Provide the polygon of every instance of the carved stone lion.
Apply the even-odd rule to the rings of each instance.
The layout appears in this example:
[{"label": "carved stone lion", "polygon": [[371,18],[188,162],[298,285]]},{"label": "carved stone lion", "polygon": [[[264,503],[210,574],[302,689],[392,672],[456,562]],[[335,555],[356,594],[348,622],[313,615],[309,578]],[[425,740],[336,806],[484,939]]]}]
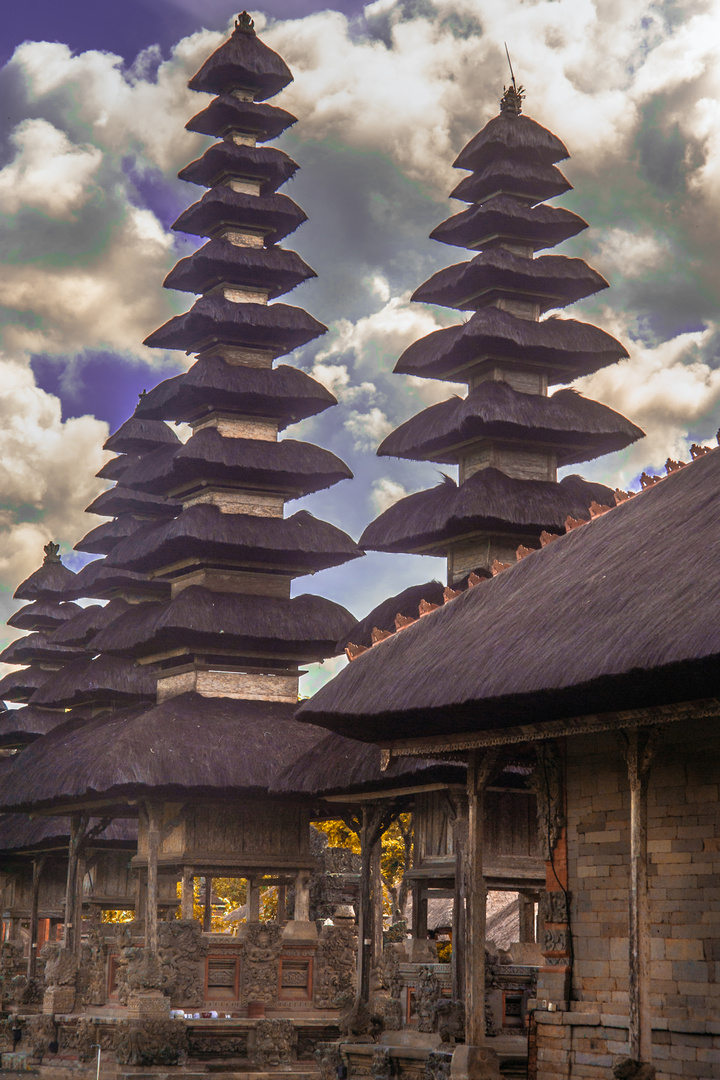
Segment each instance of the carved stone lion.
[{"label": "carved stone lion", "polygon": [[72,951],[61,946],[53,944],[44,947],[43,952],[45,960],[45,982],[47,988],[60,987],[75,987],[77,982],[78,966],[77,958]]}]

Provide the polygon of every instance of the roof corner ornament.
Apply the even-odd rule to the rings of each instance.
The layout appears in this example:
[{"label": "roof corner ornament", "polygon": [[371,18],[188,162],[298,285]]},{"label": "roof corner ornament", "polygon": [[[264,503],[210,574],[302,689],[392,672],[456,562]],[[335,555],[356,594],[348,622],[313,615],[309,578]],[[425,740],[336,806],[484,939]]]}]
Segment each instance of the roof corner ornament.
[{"label": "roof corner ornament", "polygon": [[514,74],[507,45],[508,44],[504,43],[512,81],[509,87],[504,87],[504,92],[500,102],[500,108],[502,113],[512,113],[516,115],[521,115],[522,111],[522,103],[525,97],[525,89],[522,85],[518,86]]},{"label": "roof corner ornament", "polygon": [[248,12],[244,10],[237,17],[235,23],[235,28],[234,33],[243,33],[253,35],[255,35],[254,22]]},{"label": "roof corner ornament", "polygon": [[45,553],[44,564],[58,563],[62,562],[59,555],[60,545],[50,540],[44,547],[43,549]]}]

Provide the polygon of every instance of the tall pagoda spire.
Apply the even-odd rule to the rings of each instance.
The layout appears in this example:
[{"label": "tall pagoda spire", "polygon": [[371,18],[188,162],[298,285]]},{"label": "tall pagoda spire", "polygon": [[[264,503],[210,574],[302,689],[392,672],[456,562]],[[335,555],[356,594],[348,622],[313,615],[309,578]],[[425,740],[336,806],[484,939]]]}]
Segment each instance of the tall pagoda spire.
[{"label": "tall pagoda spire", "polygon": [[487,575],[495,564],[514,560],[517,546],[538,546],[541,531],[561,531],[567,517],[587,517],[590,503],[611,501],[612,491],[573,474],[557,482],[557,469],[621,449],[642,436],[642,431],[618,413],[567,388],[548,396],[548,384],[568,383],[629,355],[617,340],[593,325],[545,314],[606,289],[608,283],[580,258],[541,254],[588,227],[575,213],[546,203],[572,187],[556,165],[569,155],[559,138],[522,113],[523,90],[513,82],[503,95],[501,110],[463,149],[453,165],[468,172],[451,194],[470,205],[434,228],[431,238],[475,252],[470,260],[440,270],[416,290],[412,299],[472,313],[466,323],[431,333],[407,348],[394,367],[397,373],[467,383],[468,393],[428,407],[387,436],[377,454],[458,465],[458,484],[448,478],[437,487],[408,496],[393,505],[366,528],[359,546],[373,550],[440,555],[447,557],[449,586],[460,585],[471,571]]}]

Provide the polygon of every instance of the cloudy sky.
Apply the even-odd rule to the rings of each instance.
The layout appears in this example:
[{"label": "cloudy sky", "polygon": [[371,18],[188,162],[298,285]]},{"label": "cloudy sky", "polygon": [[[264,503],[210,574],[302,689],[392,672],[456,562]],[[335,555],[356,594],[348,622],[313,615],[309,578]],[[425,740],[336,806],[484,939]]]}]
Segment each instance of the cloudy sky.
[{"label": "cloudy sky", "polygon": [[[264,11],[251,10],[264,40],[285,57],[296,81],[274,101],[297,115],[299,123],[278,142],[302,167],[285,190],[308,212],[309,221],[287,241],[320,275],[288,297],[330,326],[329,334],[293,356],[336,392],[340,406],[290,432],[332,448],[352,466],[356,479],[306,501],[308,508],[354,534],[395,498],[436,482],[434,467],[375,458],[375,445],[393,426],[457,389],[391,375],[396,356],[414,339],[459,319],[456,313],[409,303],[410,293],[435,270],[464,256],[426,238],[435,224],[462,207],[446,196],[459,178],[450,163],[468,139],[496,112],[507,73],[503,42],[507,41],[518,78],[527,88],[526,113],[562,137],[573,156],[562,167],[576,189],[559,202],[585,217],[591,229],[557,250],[584,257],[610,280],[611,289],[568,312],[600,324],[626,342],[631,360],[582,381],[577,387],[626,414],[646,430],[648,438],[629,451],[582,467],[584,476],[626,486],[645,468],[660,469],[668,456],[686,458],[689,441],[713,440],[720,421],[719,307],[720,285],[720,0],[374,0],[339,0],[330,9],[312,0],[267,0]],[[0,142],[0,617],[13,611],[12,590],[40,562],[42,544],[51,536],[67,551],[95,522],[82,512],[97,492],[102,442],[132,411],[139,392],[182,368],[185,357],[144,348],[142,338],[192,300],[161,289],[165,274],[194,244],[169,229],[179,212],[200,194],[174,176],[211,141],[183,129],[207,99],[186,89],[186,81],[226,35],[238,8],[223,0],[38,0],[3,11]],[[360,616],[386,594],[443,573],[439,560],[374,555],[299,584],[342,601]]]}]

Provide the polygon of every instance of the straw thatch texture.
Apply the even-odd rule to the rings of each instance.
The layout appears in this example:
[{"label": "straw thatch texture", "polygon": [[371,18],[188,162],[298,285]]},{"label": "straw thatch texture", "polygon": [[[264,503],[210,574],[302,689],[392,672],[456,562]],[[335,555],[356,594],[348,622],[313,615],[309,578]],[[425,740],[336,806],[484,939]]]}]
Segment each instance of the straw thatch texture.
[{"label": "straw thatch texture", "polygon": [[131,660],[115,656],[99,656],[92,659],[80,659],[65,666],[60,672],[50,674],[33,696],[31,704],[51,708],[68,708],[90,702],[94,704],[133,703],[138,699],[154,700],[156,692],[157,670],[151,665],[136,666]]},{"label": "straw thatch texture", "polygon": [[487,123],[484,128],[469,141],[453,163],[456,168],[478,171],[495,159],[512,157],[547,165],[556,163],[569,157],[566,147],[556,136],[529,117],[508,112],[502,112]]},{"label": "straw thatch texture", "polygon": [[398,501],[367,526],[359,541],[361,547],[367,550],[409,553],[419,547],[434,544],[445,551],[449,541],[468,532],[516,532],[537,535],[543,530],[557,532],[561,530],[568,515],[577,518],[589,518],[589,505],[594,501],[605,505],[614,503],[613,491],[603,485],[588,482],[576,475],[565,477],[561,482],[514,479],[492,466],[475,473],[459,487],[449,477],[433,488],[410,495]]},{"label": "straw thatch texture", "polygon": [[218,654],[236,650],[292,652],[307,661],[324,658],[336,653],[336,643],[356,620],[347,609],[326,598],[304,594],[290,599],[242,594],[228,594],[215,592],[201,586],[189,586],[165,603],[152,602],[135,605],[96,636],[93,644],[99,651],[132,657],[146,656],[158,651],[183,647],[200,652],[209,650]]},{"label": "straw thatch texture", "polygon": [[81,646],[90,646],[93,638],[98,631],[106,626],[126,610],[129,606],[129,602],[121,598],[113,598],[105,605],[92,605],[82,608],[80,613],[54,632],[54,640],[62,644]]},{"label": "straw thatch texture", "polygon": [[[0,816],[0,852],[19,854],[57,850],[67,846],[70,838],[70,817],[39,816],[32,818],[22,814],[9,814]],[[89,849],[125,848],[133,852],[137,845],[137,821],[133,819],[115,818],[89,843]],[[100,825],[101,818],[90,818],[89,829],[95,828]]]},{"label": "straw thatch texture", "polygon": [[241,247],[226,240],[217,239],[210,241],[191,255],[179,261],[164,281],[164,287],[196,293],[203,293],[222,283],[250,287],[266,291],[270,300],[291,290],[303,281],[318,276],[295,252],[278,247],[262,248]]},{"label": "straw thatch texture", "polygon": [[412,618],[417,618],[419,605],[424,600],[432,604],[442,604],[444,600],[443,594],[444,586],[439,582],[434,580],[423,584],[411,586],[395,596],[387,598],[378,605],[363,619],[355,624],[338,644],[338,651],[345,649],[348,644],[369,647],[372,643],[372,631],[376,628],[383,631],[395,632],[395,618],[398,614]]},{"label": "straw thatch texture", "polygon": [[300,709],[301,718],[369,741],[542,722],[556,717],[575,716],[715,697],[720,693],[720,575],[716,540],[720,526],[720,450],[713,451],[584,526],[574,530],[359,657]]},{"label": "straw thatch texture", "polygon": [[[52,630],[71,618],[79,612],[80,608],[75,603],[59,603],[55,601],[48,601],[38,600],[24,606],[8,618],[7,625],[20,629],[29,630]],[[77,575],[73,574],[63,595],[68,596],[68,588],[72,595],[78,595],[73,592],[77,579]]]},{"label": "straw thatch texture", "polygon": [[439,224],[430,234],[431,238],[447,244],[465,248],[488,247],[497,246],[503,238],[529,244],[536,250],[552,247],[586,229],[588,224],[579,216],[562,208],[540,204],[532,207],[509,196],[498,195],[484,203],[474,205]]},{"label": "straw thatch texture", "polygon": [[116,481],[120,479],[128,467],[138,459],[138,455],[129,455],[123,454],[113,458],[104,465],[96,474],[98,478],[112,481]]},{"label": "straw thatch texture", "polygon": [[139,488],[158,493],[199,480],[258,485],[285,492],[295,498],[329,487],[342,480],[352,478],[352,473],[342,461],[329,451],[310,443],[287,439],[277,442],[258,439],[225,438],[214,428],[204,428],[197,432],[169,458],[161,452],[148,455],[125,475],[127,480]]},{"label": "straw thatch texture", "polygon": [[558,467],[584,461],[622,448],[644,436],[642,430],[618,413],[601,403],[585,398],[572,389],[563,389],[550,396],[521,393],[503,381],[487,381],[479,384],[464,398],[455,397],[427,408],[389,434],[377,450],[378,455],[456,463],[463,451],[457,446],[478,438],[518,440],[549,445],[556,449]]},{"label": "straw thatch texture", "polygon": [[176,434],[162,421],[150,420],[133,416],[123,423],[104,443],[103,449],[120,454],[142,454],[164,445],[178,445],[179,440]]},{"label": "straw thatch texture", "polygon": [[66,588],[72,581],[74,577],[74,572],[64,565],[59,561],[46,561],[17,587],[13,595],[15,599],[33,601],[37,600],[48,601],[62,599]]},{"label": "straw thatch texture", "polygon": [[83,539],[73,546],[75,550],[102,555],[109,553],[122,540],[129,536],[146,522],[127,514],[123,516],[108,522],[104,522],[88,532]]},{"label": "straw thatch texture", "polygon": [[162,497],[149,494],[119,485],[101,493],[86,509],[86,513],[93,513],[101,516],[116,517],[136,514],[141,517],[150,518],[165,518],[174,516],[181,508],[180,504],[173,502]]},{"label": "straw thatch texture", "polygon": [[230,94],[222,94],[217,97],[204,109],[188,121],[185,126],[187,130],[216,137],[222,137],[234,130],[253,134],[260,143],[274,139],[297,122],[297,118],[288,112],[276,106],[241,100]]},{"label": "straw thatch texture", "polygon": [[152,792],[159,797],[204,798],[265,791],[293,761],[314,746],[327,733],[293,721],[294,704],[204,697],[187,692],[150,709],[116,711],[90,721],[68,721],[23,751],[23,768],[13,766],[5,771],[0,788],[0,806],[21,809],[110,796],[123,800]]},{"label": "straw thatch texture", "polygon": [[301,370],[287,365],[280,365],[271,369],[229,364],[216,356],[199,359],[185,374],[166,380],[147,393],[137,408],[138,414],[145,416],[162,416],[179,421],[196,419],[213,410],[276,418],[280,421],[280,428],[319,413],[337,403],[336,398],[321,384]]},{"label": "straw thatch texture", "polygon": [[451,197],[470,203],[484,201],[496,194],[501,193],[529,199],[534,203],[558,196],[573,188],[561,171],[553,165],[544,165],[536,162],[520,160],[516,158],[499,158],[491,161],[479,171],[463,178],[451,193]]},{"label": "straw thatch texture", "polygon": [[195,203],[186,209],[173,224],[172,229],[202,236],[211,236],[223,226],[254,230],[262,233],[268,245],[277,243],[297,229],[308,217],[295,202],[284,194],[260,196],[237,192],[227,186],[221,186],[210,189]]},{"label": "straw thatch texture", "polygon": [[453,265],[437,272],[415,291],[411,299],[415,301],[440,304],[462,310],[477,310],[498,297],[517,294],[519,299],[538,303],[542,312],[567,305],[609,287],[607,281],[581,259],[555,255],[533,259],[520,256],[501,248],[484,251],[468,262]]},{"label": "straw thatch texture", "polygon": [[299,511],[286,519],[224,513],[217,507],[210,504],[199,504],[188,508],[170,522],[145,529],[118,546],[110,558],[110,562],[135,570],[148,572],[184,559],[213,560],[227,560],[237,565],[245,561],[253,567],[261,566],[288,573],[311,572],[342,564],[363,554],[351,538],[335,526],[314,517],[306,511]]},{"label": "straw thatch texture", "polygon": [[46,660],[53,663],[60,663],[74,659],[83,654],[81,650],[61,645],[54,641],[54,632],[35,632],[14,640],[0,653],[0,662],[11,664],[23,664]]},{"label": "straw thatch texture", "polygon": [[281,57],[261,41],[254,33],[237,28],[232,35],[207,59],[188,83],[189,89],[209,93],[222,93],[236,88],[251,89],[255,100],[261,101],[275,95],[293,80],[291,72]]},{"label": "straw thatch texture", "polygon": [[35,665],[25,668],[21,668],[10,672],[0,679],[0,699],[21,704],[27,703],[33,695],[53,673],[48,669]]},{"label": "straw thatch texture", "polygon": [[396,363],[394,372],[430,378],[446,379],[488,358],[518,360],[535,365],[547,372],[550,382],[567,382],[593,372],[629,355],[623,345],[608,333],[590,324],[568,319],[549,318],[541,322],[520,318],[495,308],[485,308],[477,312],[465,324],[435,331],[409,346]]},{"label": "straw thatch texture", "polygon": [[275,147],[254,147],[235,144],[229,141],[222,141],[211,146],[203,155],[180,170],[178,177],[184,181],[210,187],[231,177],[247,178],[260,182],[260,195],[269,195],[294,175],[299,167],[285,152]]},{"label": "straw thatch texture", "polygon": [[153,347],[197,352],[217,343],[264,348],[278,356],[303,345],[326,332],[327,328],[302,309],[281,303],[266,305],[258,303],[234,303],[217,294],[199,298],[187,313],[174,317],[146,338],[144,344]]},{"label": "straw thatch texture", "polygon": [[18,709],[3,710],[0,714],[0,748],[7,748],[26,744],[38,737],[45,734],[67,719],[66,714],[62,711],[55,712],[27,705]]},{"label": "straw thatch texture", "polygon": [[161,599],[169,595],[170,587],[168,583],[159,580],[151,581],[145,575],[121,568],[114,567],[104,559],[99,559],[87,564],[78,573],[72,588],[67,594],[77,598],[111,599],[117,592],[124,592],[136,596],[144,596]]}]

